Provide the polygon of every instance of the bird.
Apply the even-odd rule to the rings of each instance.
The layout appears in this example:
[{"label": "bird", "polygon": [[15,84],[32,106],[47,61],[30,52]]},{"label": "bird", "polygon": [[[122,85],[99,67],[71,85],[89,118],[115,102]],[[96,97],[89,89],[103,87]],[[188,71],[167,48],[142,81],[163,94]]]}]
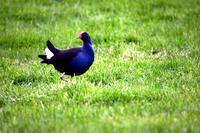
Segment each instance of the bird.
[{"label": "bird", "polygon": [[85,73],[91,66],[93,64],[95,55],[94,54],[94,50],[92,46],[92,41],[88,33],[83,31],[79,33],[76,38],[79,39],[81,39],[83,41],[83,45],[79,47],[72,48],[65,50],[60,50],[54,47],[54,46],[48,39],[47,43],[47,47],[45,50],[46,55],[38,55],[38,57],[42,59],[41,63],[48,64],[52,64],[56,70],[60,72],[61,73],[60,78],[62,80],[64,80],[64,75],[68,75],[72,77],[77,76],[79,76]]}]

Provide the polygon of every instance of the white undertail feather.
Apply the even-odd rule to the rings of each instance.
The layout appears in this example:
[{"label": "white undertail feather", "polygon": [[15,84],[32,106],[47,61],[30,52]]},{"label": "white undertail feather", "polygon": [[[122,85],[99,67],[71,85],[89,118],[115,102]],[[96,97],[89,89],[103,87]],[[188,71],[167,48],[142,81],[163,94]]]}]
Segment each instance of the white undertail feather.
[{"label": "white undertail feather", "polygon": [[45,51],[47,58],[47,59],[51,59],[54,55],[47,47],[45,50]]}]

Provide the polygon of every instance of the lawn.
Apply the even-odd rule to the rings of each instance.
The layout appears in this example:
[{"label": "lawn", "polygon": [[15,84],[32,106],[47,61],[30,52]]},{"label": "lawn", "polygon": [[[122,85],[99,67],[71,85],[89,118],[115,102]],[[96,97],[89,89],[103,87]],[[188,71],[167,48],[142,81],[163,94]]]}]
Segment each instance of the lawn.
[{"label": "lawn", "polygon": [[[73,132],[102,133],[121,132],[180,132],[182,133],[187,132],[200,133],[200,97],[200,0],[150,0],[146,1],[136,0],[40,0],[0,0],[1,5],[0,12],[0,133],[17,132],[21,133],[25,132],[30,133],[44,132],[48,133]],[[90,35],[92,39],[95,52],[95,62],[88,72],[81,76],[73,78],[68,77],[68,82],[60,81],[58,72],[50,65],[40,64],[40,60],[37,55],[43,53],[48,39],[52,41],[57,48],[64,49],[80,46],[83,43],[75,38],[80,31],[87,31]]]}]

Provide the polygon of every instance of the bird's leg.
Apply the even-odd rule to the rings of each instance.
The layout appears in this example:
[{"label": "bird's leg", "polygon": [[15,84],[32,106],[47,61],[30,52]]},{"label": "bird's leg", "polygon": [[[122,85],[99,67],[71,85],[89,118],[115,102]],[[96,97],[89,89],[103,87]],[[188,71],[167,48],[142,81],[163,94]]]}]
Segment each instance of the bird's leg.
[{"label": "bird's leg", "polygon": [[[76,83],[76,73],[74,73],[70,76],[72,77],[70,78],[72,82],[72,84]],[[73,80],[72,81],[72,79],[73,79]]]},{"label": "bird's leg", "polygon": [[63,72],[60,77],[61,80],[65,80],[64,79],[65,72]]}]

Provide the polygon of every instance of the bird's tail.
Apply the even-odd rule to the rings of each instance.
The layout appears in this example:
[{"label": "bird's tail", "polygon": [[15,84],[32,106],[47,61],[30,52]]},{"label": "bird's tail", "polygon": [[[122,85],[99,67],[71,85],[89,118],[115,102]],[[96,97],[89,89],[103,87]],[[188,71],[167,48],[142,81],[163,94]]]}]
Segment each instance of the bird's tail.
[{"label": "bird's tail", "polygon": [[47,46],[48,50],[52,52],[53,54],[57,54],[60,50],[56,49],[50,41],[48,39],[47,44]]},{"label": "bird's tail", "polygon": [[39,58],[44,59],[40,62],[42,63],[51,64],[51,58],[56,54],[61,51],[57,49],[56,49],[50,41],[48,39],[47,44],[47,48],[45,50],[46,55],[38,55]]},{"label": "bird's tail", "polygon": [[53,56],[59,52],[61,51],[57,49],[56,49],[50,41],[48,39],[47,44],[47,48],[45,49],[46,57],[47,59],[51,59]]},{"label": "bird's tail", "polygon": [[38,55],[39,58],[44,59],[40,62],[42,63],[51,64],[50,61],[51,60],[46,58],[48,57],[45,55]]}]

